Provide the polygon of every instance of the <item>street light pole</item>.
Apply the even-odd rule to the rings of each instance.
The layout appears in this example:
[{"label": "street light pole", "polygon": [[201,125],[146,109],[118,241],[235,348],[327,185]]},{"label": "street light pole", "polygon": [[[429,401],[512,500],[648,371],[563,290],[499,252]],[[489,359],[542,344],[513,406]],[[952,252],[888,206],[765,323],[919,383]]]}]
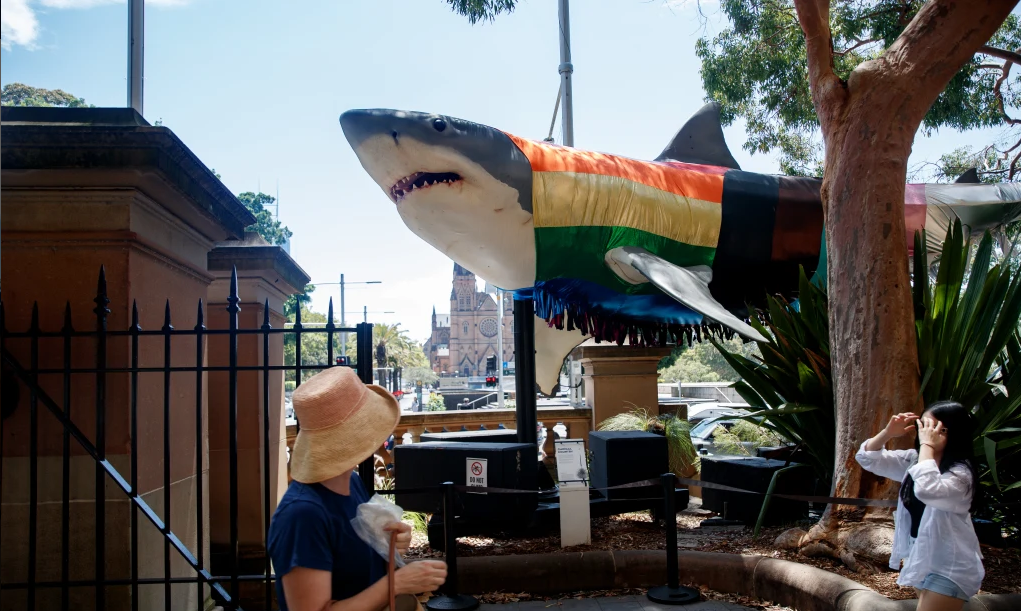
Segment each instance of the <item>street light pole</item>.
[{"label": "street light pole", "polygon": [[[345,282],[343,272],[340,275],[340,298],[341,320],[341,327],[345,329],[346,325],[345,291],[344,290]],[[343,330],[341,333],[341,354],[346,356],[347,352],[346,349],[346,344],[347,334]]]},{"label": "street light pole", "polygon": [[504,391],[504,300],[503,290],[498,288],[497,293],[498,317],[498,327],[499,331],[498,336],[498,365],[499,369],[498,376],[498,408],[503,410],[505,406]]},{"label": "street light pole", "polygon": [[134,109],[139,115],[143,114],[144,47],[144,0],[128,0],[128,39],[127,101],[129,107]]},{"label": "street light pole", "polygon": [[559,23],[560,63],[558,69],[561,76],[562,135],[564,146],[574,146],[573,117],[573,102],[572,83],[573,65],[571,61],[569,11],[569,0],[559,0]]}]

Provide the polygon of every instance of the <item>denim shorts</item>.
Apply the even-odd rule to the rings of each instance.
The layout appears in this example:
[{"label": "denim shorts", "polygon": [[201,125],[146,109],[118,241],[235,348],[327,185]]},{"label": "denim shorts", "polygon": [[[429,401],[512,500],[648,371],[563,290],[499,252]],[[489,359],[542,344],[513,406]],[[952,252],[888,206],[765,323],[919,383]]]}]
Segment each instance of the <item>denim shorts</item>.
[{"label": "denim shorts", "polygon": [[919,589],[931,591],[943,595],[968,601],[970,598],[958,585],[946,577],[935,573],[929,573],[924,579]]}]

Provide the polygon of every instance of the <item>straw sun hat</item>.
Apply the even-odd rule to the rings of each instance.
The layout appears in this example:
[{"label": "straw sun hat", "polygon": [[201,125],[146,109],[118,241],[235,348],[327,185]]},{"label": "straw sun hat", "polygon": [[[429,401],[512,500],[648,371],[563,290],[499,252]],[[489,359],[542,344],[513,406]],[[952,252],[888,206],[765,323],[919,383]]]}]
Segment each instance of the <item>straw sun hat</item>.
[{"label": "straw sun hat", "polygon": [[301,483],[317,483],[333,478],[353,468],[374,453],[395,429],[400,417],[400,408],[395,398],[381,386],[364,384],[350,367],[339,366],[324,370],[299,386],[292,395],[293,408],[300,426],[291,455],[291,477]]}]

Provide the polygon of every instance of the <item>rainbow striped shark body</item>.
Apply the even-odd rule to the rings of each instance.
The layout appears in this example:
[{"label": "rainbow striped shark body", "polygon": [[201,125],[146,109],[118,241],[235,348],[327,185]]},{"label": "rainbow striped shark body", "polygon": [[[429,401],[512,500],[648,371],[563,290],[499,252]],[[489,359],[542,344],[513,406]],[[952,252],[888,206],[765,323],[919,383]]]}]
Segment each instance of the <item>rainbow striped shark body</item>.
[{"label": "rainbow striped shark body", "polygon": [[[745,321],[747,304],[759,304],[767,293],[795,297],[800,265],[810,274],[826,271],[820,181],[806,178],[766,175],[742,171],[726,147],[716,105],[708,105],[692,118],[657,159],[643,161],[527,140],[481,125],[441,115],[387,110],[352,110],[341,116],[342,127],[364,168],[397,205],[398,212],[411,230],[458,263],[521,298],[534,298],[537,315],[549,324],[536,326],[537,380],[543,392],[552,392],[563,358],[585,339],[655,345],[699,337],[706,331],[760,338]],[[955,217],[976,231],[1021,217],[1021,187],[1014,185],[957,184],[949,185],[907,185],[906,218],[908,247],[917,228],[940,238]]]}]

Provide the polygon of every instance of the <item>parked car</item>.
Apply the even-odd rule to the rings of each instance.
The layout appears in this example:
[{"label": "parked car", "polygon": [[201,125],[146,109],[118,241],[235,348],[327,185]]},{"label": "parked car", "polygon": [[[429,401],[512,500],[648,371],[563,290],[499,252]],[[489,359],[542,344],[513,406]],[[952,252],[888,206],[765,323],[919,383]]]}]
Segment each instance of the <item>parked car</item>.
[{"label": "parked car", "polygon": [[707,402],[691,403],[688,408],[688,421],[693,426],[706,419],[711,418],[743,416],[749,413],[747,404],[733,403]]},{"label": "parked car", "polygon": [[[739,420],[735,418],[726,416],[718,416],[703,419],[691,428],[690,436],[696,451],[701,455],[714,454],[732,454],[734,453],[721,450],[716,447],[714,437],[716,429],[721,426],[729,431]],[[739,442],[752,456],[755,452],[755,442]]]}]

